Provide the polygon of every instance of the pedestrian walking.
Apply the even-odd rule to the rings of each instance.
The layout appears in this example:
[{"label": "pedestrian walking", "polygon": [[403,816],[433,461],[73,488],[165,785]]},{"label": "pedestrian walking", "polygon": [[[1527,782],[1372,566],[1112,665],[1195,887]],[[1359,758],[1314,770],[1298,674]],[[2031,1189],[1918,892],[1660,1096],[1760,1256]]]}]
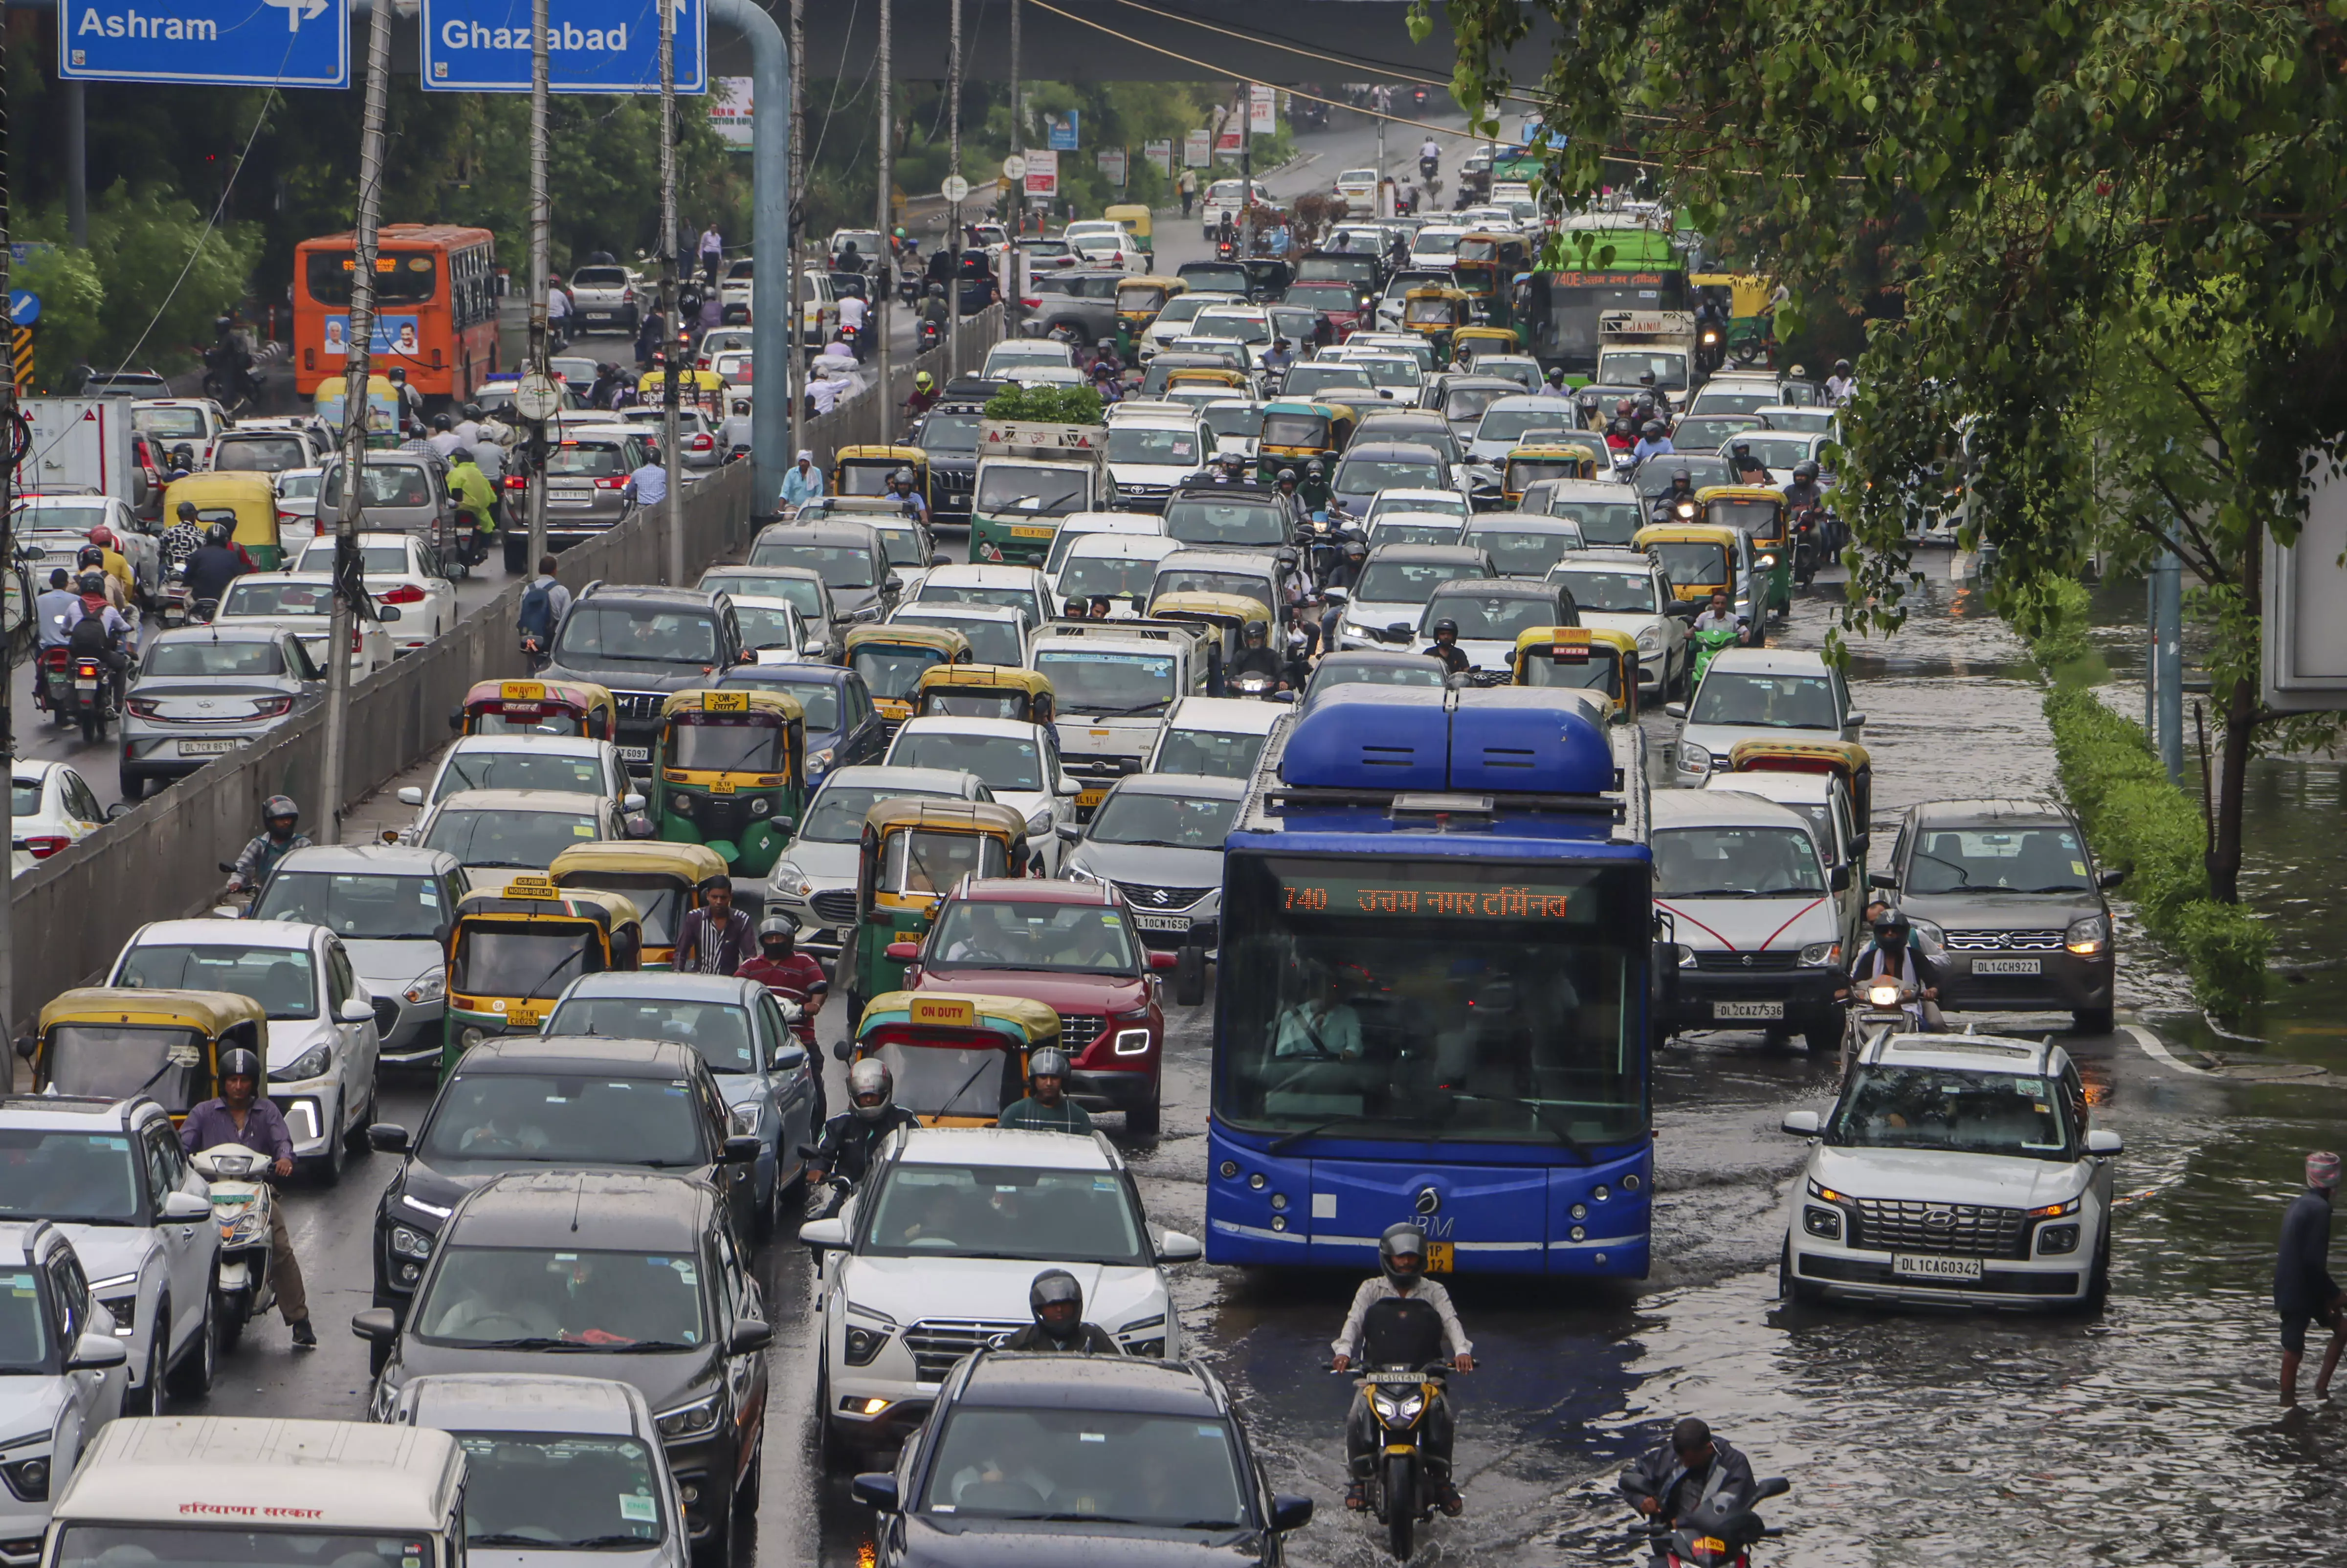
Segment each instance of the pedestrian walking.
[{"label": "pedestrian walking", "polygon": [[715,223],[712,222],[700,236],[698,250],[704,278],[708,286],[712,290],[716,287],[723,250],[723,239]]},{"label": "pedestrian walking", "polygon": [[1176,183],[1181,202],[1182,215],[1185,220],[1190,217],[1198,188],[1198,182],[1195,170],[1185,167]]},{"label": "pedestrian walking", "polygon": [[2282,1355],[2279,1395],[2284,1408],[2297,1405],[2297,1381],[2309,1325],[2319,1320],[2332,1331],[2313,1389],[2317,1398],[2327,1397],[2329,1385],[2347,1343],[2347,1316],[2342,1316],[2342,1290],[2328,1272],[2327,1263],[2333,1201],[2342,1175],[2340,1154],[2319,1151],[2305,1157],[2306,1189],[2292,1201],[2283,1217],[2274,1279],[2274,1305],[2281,1321]]}]

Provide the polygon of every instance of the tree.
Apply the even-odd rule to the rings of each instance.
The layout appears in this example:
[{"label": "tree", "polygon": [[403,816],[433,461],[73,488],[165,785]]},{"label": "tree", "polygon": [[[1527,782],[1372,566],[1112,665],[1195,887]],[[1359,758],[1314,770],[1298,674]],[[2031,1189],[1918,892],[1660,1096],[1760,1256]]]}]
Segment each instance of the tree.
[{"label": "tree", "polygon": [[87,250],[67,247],[63,212],[54,208],[36,213],[22,231],[24,237],[52,245],[11,269],[15,284],[42,295],[43,313],[36,337],[36,373],[43,384],[63,388],[74,365],[86,362],[104,368],[175,365],[213,340],[213,321],[241,300],[258,247],[257,236],[240,224],[210,225],[207,214],[159,187],[132,188],[118,184],[91,203]]}]

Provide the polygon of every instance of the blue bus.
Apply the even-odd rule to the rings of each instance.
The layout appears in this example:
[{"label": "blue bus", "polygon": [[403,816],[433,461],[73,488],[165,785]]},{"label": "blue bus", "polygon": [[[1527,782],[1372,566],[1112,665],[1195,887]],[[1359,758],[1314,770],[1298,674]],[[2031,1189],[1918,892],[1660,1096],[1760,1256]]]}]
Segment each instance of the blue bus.
[{"label": "blue bus", "polygon": [[1512,687],[1453,690],[1364,685],[1334,689],[1273,736],[1226,845],[1210,1119],[1206,1256],[1216,1263],[1366,1268],[1387,1225],[1412,1217],[1427,1227],[1431,1271],[1644,1277],[1648,1271],[1652,1177],[1648,1061],[1655,946],[1646,787],[1635,728],[1611,727],[1584,692]]}]

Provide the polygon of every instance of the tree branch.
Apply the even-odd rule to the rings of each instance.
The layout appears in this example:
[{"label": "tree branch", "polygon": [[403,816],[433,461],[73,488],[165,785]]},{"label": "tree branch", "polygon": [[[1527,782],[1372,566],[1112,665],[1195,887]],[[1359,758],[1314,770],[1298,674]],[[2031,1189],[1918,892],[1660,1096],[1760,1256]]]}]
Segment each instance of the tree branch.
[{"label": "tree branch", "polygon": [[2178,391],[2191,406],[2210,436],[2217,450],[2217,461],[2229,474],[2236,472],[2228,444],[2214,414],[2198,393],[2192,388],[2178,373],[2162,360],[2155,350],[2138,344],[2139,352],[2163,374],[2168,376]]}]

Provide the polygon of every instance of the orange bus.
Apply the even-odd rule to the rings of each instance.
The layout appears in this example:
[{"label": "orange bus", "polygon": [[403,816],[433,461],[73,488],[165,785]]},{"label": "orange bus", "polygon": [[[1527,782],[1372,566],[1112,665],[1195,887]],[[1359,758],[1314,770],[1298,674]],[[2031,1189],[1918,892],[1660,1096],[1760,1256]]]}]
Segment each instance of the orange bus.
[{"label": "orange bus", "polygon": [[[423,397],[463,402],[471,399],[497,364],[497,307],[493,234],[487,230],[441,225],[392,224],[379,228],[372,371],[381,375],[398,366]],[[306,398],[322,384],[345,375],[355,235],[349,232],[304,241],[296,249],[294,269],[294,358],[297,391]]]}]

